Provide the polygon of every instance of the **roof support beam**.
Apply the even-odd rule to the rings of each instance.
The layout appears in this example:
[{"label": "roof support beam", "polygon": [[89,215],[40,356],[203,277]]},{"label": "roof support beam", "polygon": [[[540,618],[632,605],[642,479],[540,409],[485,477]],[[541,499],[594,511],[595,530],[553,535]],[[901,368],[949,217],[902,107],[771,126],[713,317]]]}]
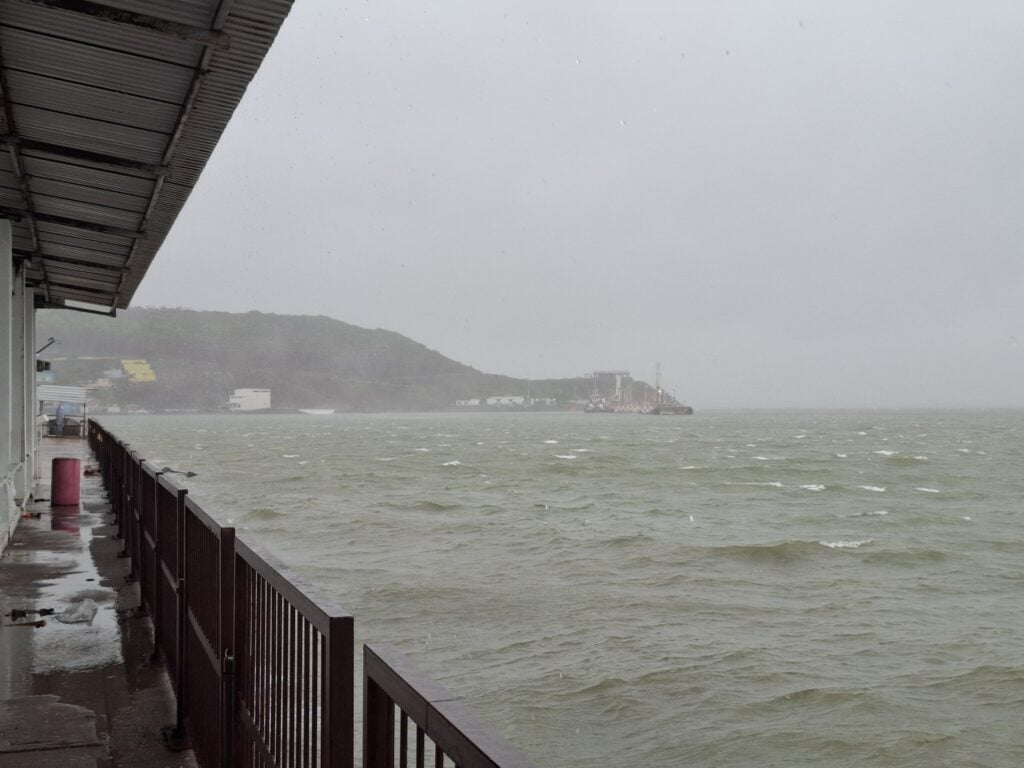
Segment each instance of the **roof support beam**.
[{"label": "roof support beam", "polygon": [[50,280],[51,287],[55,289],[68,291],[85,294],[100,296],[110,298],[110,291],[106,289],[97,289],[68,283],[64,283]]},{"label": "roof support beam", "polygon": [[101,21],[130,27],[145,32],[224,50],[230,48],[230,39],[224,32],[196,27],[152,16],[114,8],[85,0],[17,0],[26,4],[84,15]]},{"label": "roof support beam", "polygon": [[[144,237],[146,232],[119,227],[106,225],[48,214],[34,213],[34,219],[38,222],[51,223],[84,230],[136,239]],[[26,217],[27,212],[22,209],[0,206],[0,217],[10,218],[15,221]]]},{"label": "roof support beam", "polygon": [[35,309],[58,309],[67,310],[112,317],[116,317],[116,307],[112,306],[107,310],[95,310],[66,304],[66,300],[62,299],[45,299],[41,296],[37,295],[35,301]]},{"label": "roof support beam", "polygon": [[9,147],[13,144],[23,152],[28,151],[40,152],[60,158],[106,166],[116,169],[137,171],[149,176],[156,176],[167,171],[166,166],[140,162],[114,156],[37,141],[19,138],[9,134],[0,136],[0,141]]},{"label": "roof support beam", "polygon": [[39,251],[35,252],[31,252],[20,249],[13,249],[13,253],[17,256],[34,261],[47,261],[81,267],[103,272],[109,272],[121,274],[127,271],[127,266],[122,266],[108,265],[96,262],[92,262],[87,260],[54,255]]}]

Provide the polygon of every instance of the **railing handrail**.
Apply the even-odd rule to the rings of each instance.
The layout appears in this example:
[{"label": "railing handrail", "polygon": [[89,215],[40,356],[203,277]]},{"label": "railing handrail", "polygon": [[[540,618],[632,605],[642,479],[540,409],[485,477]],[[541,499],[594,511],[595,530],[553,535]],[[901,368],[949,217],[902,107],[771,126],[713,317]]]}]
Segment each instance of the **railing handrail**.
[{"label": "railing handrail", "polygon": [[177,495],[182,492],[187,493],[188,489],[183,486],[166,473],[161,473],[158,478],[158,482],[161,487],[175,495]]},{"label": "railing handrail", "polygon": [[443,685],[432,678],[392,645],[385,643],[364,644],[364,677],[377,686],[460,768],[536,768],[527,756],[500,736],[494,729],[484,723],[451,692]]},{"label": "railing handrail", "polygon": [[322,633],[326,633],[331,618],[352,618],[351,614],[322,595],[312,584],[290,569],[265,549],[259,546],[245,541],[239,536],[235,536],[235,553],[245,562],[287,601],[295,607]]},{"label": "railing handrail", "polygon": [[186,510],[194,515],[210,532],[219,537],[221,531],[227,526],[223,526],[213,518],[214,517],[204,510],[200,503],[193,494],[187,494],[184,498],[184,503]]}]

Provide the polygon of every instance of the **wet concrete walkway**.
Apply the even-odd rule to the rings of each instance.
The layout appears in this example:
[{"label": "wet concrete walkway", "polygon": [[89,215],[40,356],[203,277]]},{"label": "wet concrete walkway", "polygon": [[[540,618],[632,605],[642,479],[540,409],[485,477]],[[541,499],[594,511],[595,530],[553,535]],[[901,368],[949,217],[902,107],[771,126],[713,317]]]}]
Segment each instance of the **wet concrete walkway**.
[{"label": "wet concrete walkway", "polygon": [[[74,768],[195,767],[192,752],[168,752],[161,739],[161,728],[174,723],[174,699],[162,664],[152,663],[152,629],[149,619],[134,615],[139,602],[137,585],[127,583],[128,561],[117,556],[121,548],[98,473],[83,476],[81,504],[74,507],[50,507],[49,471],[54,456],[79,458],[85,471],[97,466],[84,440],[54,438],[41,441],[39,463],[43,477],[8,549],[0,559],[0,768],[66,766]],[[90,623],[61,623],[54,616],[69,607],[81,607],[87,599],[96,605],[95,615]]]}]

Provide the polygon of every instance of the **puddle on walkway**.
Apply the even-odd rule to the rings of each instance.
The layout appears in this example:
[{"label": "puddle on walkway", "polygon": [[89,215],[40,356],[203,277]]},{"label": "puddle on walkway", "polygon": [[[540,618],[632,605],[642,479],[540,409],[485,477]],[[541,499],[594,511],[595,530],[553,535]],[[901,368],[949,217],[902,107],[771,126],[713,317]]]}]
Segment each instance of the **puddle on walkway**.
[{"label": "puddle on walkway", "polygon": [[47,624],[34,632],[33,676],[60,671],[82,671],[122,663],[120,636],[115,607],[117,595],[113,589],[102,584],[92,553],[93,528],[88,517],[78,517],[82,523],[78,529],[79,548],[62,551],[64,571],[58,578],[39,582],[38,607],[52,608],[58,613],[67,608],[78,606],[84,599],[91,599],[98,607],[91,623],[60,623],[53,615],[45,617]]}]

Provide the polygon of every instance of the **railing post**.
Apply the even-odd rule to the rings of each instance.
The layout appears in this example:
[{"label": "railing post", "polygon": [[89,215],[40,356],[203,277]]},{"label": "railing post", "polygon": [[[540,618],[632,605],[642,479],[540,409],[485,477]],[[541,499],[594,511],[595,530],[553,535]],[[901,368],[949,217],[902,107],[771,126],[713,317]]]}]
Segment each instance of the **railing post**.
[{"label": "railing post", "polygon": [[160,508],[160,478],[163,472],[158,472],[154,475],[152,499],[154,526],[153,534],[154,538],[154,549],[152,582],[153,594],[152,620],[154,645],[152,657],[152,661],[158,661],[163,650],[162,646],[165,641],[161,607],[162,559]]},{"label": "railing post", "polygon": [[185,728],[184,723],[185,683],[185,666],[186,662],[185,653],[185,631],[186,609],[185,595],[186,583],[184,578],[178,577],[176,588],[177,610],[176,652],[178,661],[176,666],[175,681],[176,704],[174,734],[178,738],[184,738]]},{"label": "railing post", "polygon": [[353,700],[354,668],[354,643],[353,620],[351,616],[329,617],[327,635],[325,639],[327,654],[322,732],[324,734],[322,768],[352,768],[354,759],[354,704]]},{"label": "railing post", "polygon": [[395,720],[394,703],[377,683],[368,676],[364,652],[363,683],[363,768],[394,768],[394,740]]},{"label": "railing post", "polygon": [[222,661],[221,675],[222,683],[222,700],[221,723],[222,740],[221,749],[221,768],[232,768],[234,761],[235,706],[236,702],[235,691],[235,659],[229,652],[225,651]]},{"label": "railing post", "polygon": [[221,676],[221,705],[222,717],[221,742],[222,768],[231,768],[234,749],[236,716],[235,709],[235,668],[233,647],[235,627],[235,532],[233,528],[221,528],[219,540],[219,610],[218,649],[222,659]]},{"label": "railing post", "polygon": [[185,622],[187,618],[186,600],[188,585],[188,575],[185,571],[185,502],[186,490],[179,490],[175,510],[175,518],[174,523],[178,530],[177,541],[177,550],[174,554],[177,565],[175,571],[178,575],[177,589],[175,591],[177,599],[177,633],[174,639],[178,661],[175,682],[176,701],[174,729],[184,737],[185,723]]},{"label": "railing post", "polygon": [[185,644],[186,640],[187,599],[187,576],[185,568],[186,524],[185,498],[187,491],[183,489],[178,492],[176,500],[175,525],[177,530],[176,565],[177,576],[175,593],[176,601],[176,634],[175,638],[177,663],[175,673],[175,722],[173,736],[176,741],[183,742],[186,738],[184,722],[187,678],[185,674],[186,658]]}]

